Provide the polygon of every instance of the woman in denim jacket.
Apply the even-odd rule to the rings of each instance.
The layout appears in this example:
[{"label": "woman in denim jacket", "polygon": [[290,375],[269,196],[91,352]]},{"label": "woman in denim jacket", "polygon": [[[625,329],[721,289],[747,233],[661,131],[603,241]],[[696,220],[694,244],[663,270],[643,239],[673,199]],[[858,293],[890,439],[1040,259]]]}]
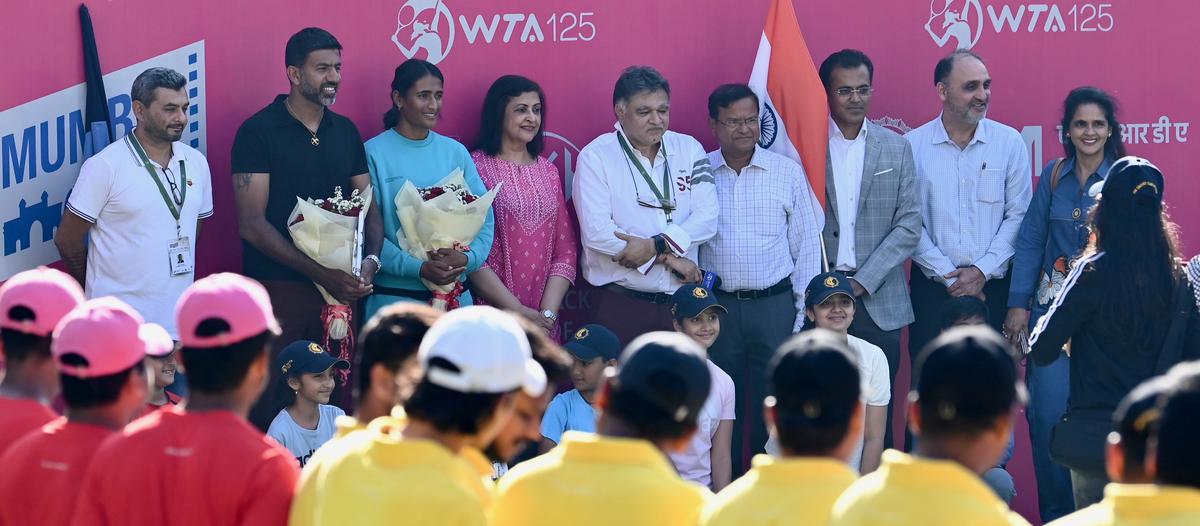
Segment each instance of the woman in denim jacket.
[{"label": "woman in denim jacket", "polygon": [[[1093,184],[1105,178],[1112,163],[1125,155],[1116,114],[1116,101],[1104,91],[1093,87],[1080,87],[1071,91],[1065,99],[1060,131],[1066,157],[1053,160],[1044,168],[1016,241],[1005,333],[1016,347],[1028,350],[1028,330],[1045,313],[1060,291],[1074,259],[1088,242],[1088,213],[1095,201],[1087,192]],[[1074,510],[1069,472],[1049,458],[1050,431],[1066,410],[1069,391],[1069,358],[1061,353],[1053,363],[1043,366],[1027,363],[1027,382],[1031,397],[1027,412],[1042,520],[1049,521]]]}]

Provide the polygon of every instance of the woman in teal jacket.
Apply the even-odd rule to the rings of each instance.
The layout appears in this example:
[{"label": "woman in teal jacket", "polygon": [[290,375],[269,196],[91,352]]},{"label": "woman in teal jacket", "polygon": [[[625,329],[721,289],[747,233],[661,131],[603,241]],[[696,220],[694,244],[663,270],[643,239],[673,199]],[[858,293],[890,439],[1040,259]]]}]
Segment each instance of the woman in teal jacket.
[{"label": "woman in teal jacket", "polygon": [[[461,143],[432,131],[439,119],[443,103],[443,75],[437,67],[425,60],[409,59],[396,68],[391,87],[392,108],[384,115],[385,131],[365,143],[366,153],[376,201],[383,217],[385,237],[381,254],[381,268],[374,280],[374,293],[367,299],[366,314],[368,318],[381,308],[397,301],[429,302],[432,294],[421,279],[442,285],[462,281],[486,261],[493,240],[494,218],[490,209],[485,224],[465,252],[449,249],[440,250],[424,261],[402,249],[397,237],[403,237],[395,209],[395,197],[407,180],[419,188],[434,186],[454,170],[461,169],[472,195],[483,196],[487,191],[467,150]],[[471,305],[471,298],[465,287],[459,304]]]}]

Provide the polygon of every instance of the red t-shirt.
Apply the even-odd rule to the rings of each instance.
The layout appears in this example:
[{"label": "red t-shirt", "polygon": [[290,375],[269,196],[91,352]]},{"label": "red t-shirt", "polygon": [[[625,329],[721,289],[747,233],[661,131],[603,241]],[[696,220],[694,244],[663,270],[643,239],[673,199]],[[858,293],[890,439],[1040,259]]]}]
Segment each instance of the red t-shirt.
[{"label": "red t-shirt", "polygon": [[170,524],[174,526],[201,525],[285,525],[299,472],[294,457],[286,450],[251,426],[242,418],[228,411],[186,412],[177,405],[156,411],[130,424],[121,432],[110,437],[98,450],[83,482],[73,523],[80,525]]},{"label": "red t-shirt", "polygon": [[25,435],[52,421],[59,416],[47,406],[33,400],[0,397],[0,456],[10,446]]},{"label": "red t-shirt", "polygon": [[0,526],[32,525],[65,526],[70,524],[75,500],[86,469],[100,444],[116,431],[95,425],[68,422],[66,418],[59,418],[18,440],[0,458]]},{"label": "red t-shirt", "polygon": [[141,412],[136,415],[134,419],[139,418],[159,409],[170,407],[177,405],[182,401],[182,398],[178,395],[169,391],[165,391],[167,402],[162,405],[156,405],[149,403],[147,403]]}]

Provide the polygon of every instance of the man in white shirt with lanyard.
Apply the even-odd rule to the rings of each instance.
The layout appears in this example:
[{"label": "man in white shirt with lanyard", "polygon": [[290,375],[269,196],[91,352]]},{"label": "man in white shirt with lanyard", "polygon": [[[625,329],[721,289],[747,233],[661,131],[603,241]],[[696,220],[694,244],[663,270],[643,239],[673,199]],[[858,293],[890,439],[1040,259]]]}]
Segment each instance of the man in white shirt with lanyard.
[{"label": "man in white shirt with lanyard", "polygon": [[909,348],[910,358],[939,333],[941,305],[951,297],[974,296],[985,301],[991,314],[990,325],[999,332],[1006,311],[1010,277],[1008,271],[1020,226],[1031,199],[1031,168],[1028,148],[1017,130],[987,118],[992,81],[982,58],[968,50],[957,50],[938,62],[933,75],[943,110],[937,118],[906,134],[914,155],[923,227],[913,259],[910,286],[915,319],[910,329]]},{"label": "man in white shirt with lanyard", "polygon": [[179,141],[188,122],[189,102],[184,75],[166,68],[150,68],[136,78],[130,91],[138,127],[84,162],[66,205],[68,212],[64,214],[54,240],[71,275],[84,284],[87,297],[115,296],[136,309],[146,320],[163,326],[176,341],[179,337],[174,315],[175,304],[186,288],[194,281],[195,249],[200,220],[213,215],[209,165],[201,153]]},{"label": "man in white shirt with lanyard", "polygon": [[652,67],[634,66],[623,71],[614,88],[613,104],[617,120],[614,131],[600,136],[581,150],[574,178],[572,197],[579,219],[583,247],[582,274],[595,288],[588,303],[591,321],[611,328],[625,344],[644,332],[672,329],[671,294],[683,283],[700,283],[704,277],[696,262],[698,246],[716,234],[718,208],[714,183],[707,155],[699,142],[690,136],[668,131],[670,110],[670,86],[664,77]]}]

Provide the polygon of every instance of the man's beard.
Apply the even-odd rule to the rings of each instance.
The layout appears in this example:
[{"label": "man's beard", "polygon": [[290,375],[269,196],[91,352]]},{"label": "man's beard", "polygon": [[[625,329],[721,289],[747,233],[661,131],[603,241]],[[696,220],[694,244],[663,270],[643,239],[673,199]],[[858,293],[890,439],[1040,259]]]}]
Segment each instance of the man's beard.
[{"label": "man's beard", "polygon": [[974,104],[972,101],[963,106],[952,108],[952,112],[965,122],[969,122],[976,125],[986,117],[988,107],[986,104],[981,114],[977,115],[973,114],[972,111]]},{"label": "man's beard", "polygon": [[314,87],[306,82],[302,81],[300,87],[301,94],[307,99],[315,104],[327,107],[333,105],[336,101],[336,95],[332,96],[325,96],[322,92],[322,86]]},{"label": "man's beard", "polygon": [[180,140],[184,130],[186,128],[186,124],[176,132],[165,126],[160,126],[156,124],[148,124],[149,125],[144,125],[145,131],[152,137],[160,141],[172,143]]},{"label": "man's beard", "polygon": [[483,454],[490,460],[494,462],[507,463],[508,459],[503,458],[495,442],[494,442],[487,447],[487,448],[483,450]]}]

